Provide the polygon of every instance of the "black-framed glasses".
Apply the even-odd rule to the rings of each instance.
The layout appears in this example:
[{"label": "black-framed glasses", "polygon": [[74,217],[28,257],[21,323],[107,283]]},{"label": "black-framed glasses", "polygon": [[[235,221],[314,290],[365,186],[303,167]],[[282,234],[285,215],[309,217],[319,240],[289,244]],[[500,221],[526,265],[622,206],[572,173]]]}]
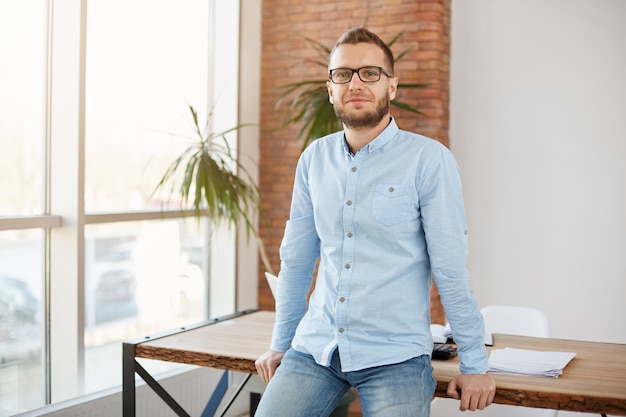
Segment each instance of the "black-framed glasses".
[{"label": "black-framed glasses", "polygon": [[329,70],[329,78],[332,83],[337,84],[342,84],[349,83],[352,79],[354,73],[357,73],[359,78],[362,82],[376,82],[380,80],[382,73],[389,77],[393,75],[383,68],[375,66],[367,66],[356,69],[348,68],[337,68]]}]

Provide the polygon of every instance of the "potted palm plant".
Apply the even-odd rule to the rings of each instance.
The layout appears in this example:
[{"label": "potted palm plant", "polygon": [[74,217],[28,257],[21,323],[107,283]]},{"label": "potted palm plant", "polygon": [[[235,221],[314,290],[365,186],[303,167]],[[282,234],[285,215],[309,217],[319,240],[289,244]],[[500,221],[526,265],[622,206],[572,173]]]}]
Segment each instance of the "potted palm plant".
[{"label": "potted palm plant", "polygon": [[241,224],[245,227],[248,239],[252,234],[258,243],[260,256],[268,271],[273,272],[265,254],[265,250],[257,231],[255,214],[263,218],[259,205],[260,201],[260,192],[251,175],[241,162],[229,144],[227,135],[249,125],[238,125],[224,131],[216,132],[210,130],[211,113],[210,111],[205,124],[202,128],[196,109],[187,103],[193,122],[194,140],[168,167],[153,191],[152,196],[161,191],[167,195],[167,200],[178,200],[182,209],[191,208],[198,220],[206,214],[211,230],[220,223],[225,222],[230,226],[237,226]]}]

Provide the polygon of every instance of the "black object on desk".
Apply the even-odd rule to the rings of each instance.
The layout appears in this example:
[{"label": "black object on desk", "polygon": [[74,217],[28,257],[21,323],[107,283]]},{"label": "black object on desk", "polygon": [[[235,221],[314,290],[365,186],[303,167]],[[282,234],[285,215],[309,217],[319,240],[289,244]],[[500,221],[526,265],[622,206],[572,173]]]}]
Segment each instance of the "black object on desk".
[{"label": "black object on desk", "polygon": [[457,356],[457,349],[456,345],[452,344],[447,344],[435,343],[433,347],[432,355],[432,359],[437,360],[447,360],[453,357]]}]

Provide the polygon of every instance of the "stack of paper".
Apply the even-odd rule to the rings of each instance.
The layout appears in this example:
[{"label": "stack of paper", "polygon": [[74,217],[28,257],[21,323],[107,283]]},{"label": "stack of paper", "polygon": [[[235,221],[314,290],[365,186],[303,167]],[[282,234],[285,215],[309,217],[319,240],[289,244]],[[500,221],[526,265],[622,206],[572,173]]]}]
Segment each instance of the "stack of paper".
[{"label": "stack of paper", "polygon": [[[430,328],[434,343],[451,343],[453,340],[453,336],[451,328],[449,323],[446,323],[446,325],[436,324],[431,324]],[[484,341],[485,345],[489,346],[493,346],[493,338],[491,333],[485,333],[484,337]]]},{"label": "stack of paper", "polygon": [[510,348],[492,350],[489,359],[489,372],[533,376],[538,376],[557,377],[562,374],[563,370],[568,363],[574,358],[576,354],[571,352],[549,352]]}]

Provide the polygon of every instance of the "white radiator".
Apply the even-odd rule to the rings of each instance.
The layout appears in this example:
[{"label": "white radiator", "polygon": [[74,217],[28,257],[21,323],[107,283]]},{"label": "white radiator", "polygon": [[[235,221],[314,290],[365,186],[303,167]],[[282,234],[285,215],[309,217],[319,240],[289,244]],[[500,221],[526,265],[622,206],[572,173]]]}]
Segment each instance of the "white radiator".
[{"label": "white radiator", "polygon": [[[159,382],[176,401],[193,417],[200,416],[223,372],[207,368],[197,368],[164,377],[157,378]],[[18,415],[13,417],[122,417],[122,397],[121,388],[86,396],[73,400],[48,406]],[[136,417],[171,417],[177,415],[146,385],[137,383],[136,394]],[[249,396],[244,391],[229,409],[226,416],[231,417],[248,415],[249,403]],[[226,398],[235,390],[231,388],[226,394]]]}]

